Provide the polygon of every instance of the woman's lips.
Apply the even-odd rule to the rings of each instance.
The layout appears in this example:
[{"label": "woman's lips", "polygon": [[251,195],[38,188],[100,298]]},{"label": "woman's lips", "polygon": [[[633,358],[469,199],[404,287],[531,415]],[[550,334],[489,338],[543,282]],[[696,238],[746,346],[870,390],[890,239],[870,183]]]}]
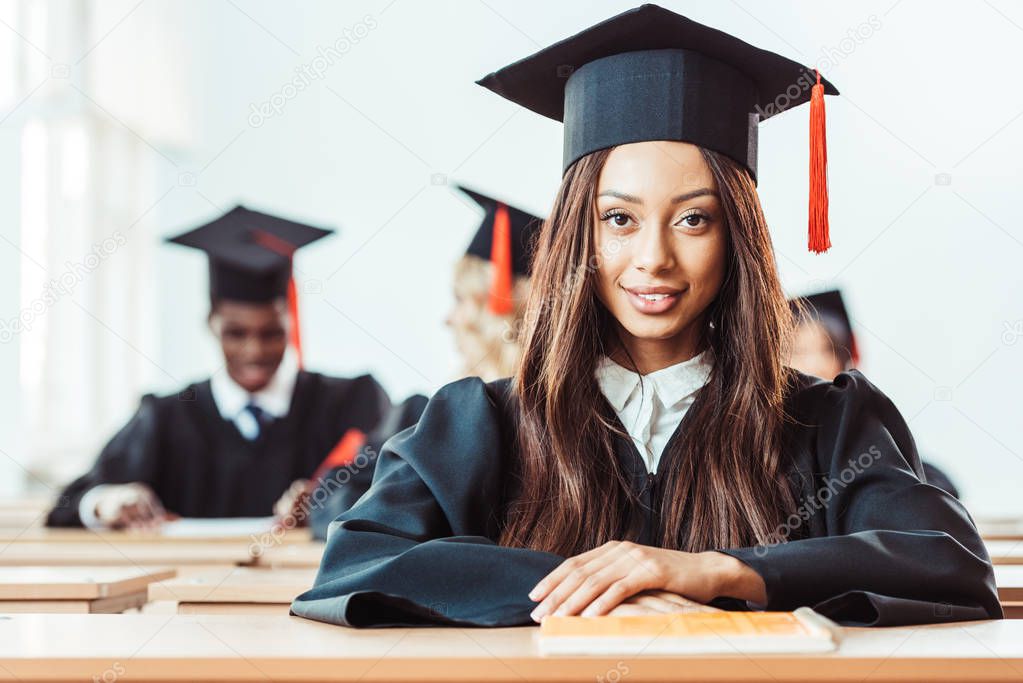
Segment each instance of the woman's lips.
[{"label": "woman's lips", "polygon": [[667,312],[678,303],[684,290],[666,286],[638,286],[634,287],[623,287],[632,306],[638,311],[645,314],[659,314]]}]

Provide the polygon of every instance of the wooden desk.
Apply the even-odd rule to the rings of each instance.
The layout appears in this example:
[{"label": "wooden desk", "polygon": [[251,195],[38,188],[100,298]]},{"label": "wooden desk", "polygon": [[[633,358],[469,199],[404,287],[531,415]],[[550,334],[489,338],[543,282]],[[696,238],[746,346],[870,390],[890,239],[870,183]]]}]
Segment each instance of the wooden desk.
[{"label": "wooden desk", "polygon": [[248,546],[243,544],[191,543],[90,541],[53,543],[36,542],[0,544],[0,566],[133,566],[230,565],[245,564],[252,561]]},{"label": "wooden desk", "polygon": [[1,567],[0,572],[0,612],[116,613],[142,606],[147,600],[147,588],[150,583],[174,577],[176,570],[168,568],[104,567]]},{"label": "wooden desk", "polygon": [[276,545],[264,548],[254,559],[253,563],[257,566],[276,569],[281,568],[318,568],[326,544],[313,541],[313,542]]},{"label": "wooden desk", "polygon": [[984,540],[993,564],[998,565],[1023,565],[1023,540],[1019,541],[1011,540]]},{"label": "wooden desk", "polygon": [[999,598],[1006,618],[1023,619],[1023,565],[996,565],[994,569]]},{"label": "wooden desk", "polygon": [[235,567],[194,573],[150,584],[148,588],[149,601],[169,601],[177,604],[176,612],[183,614],[275,614],[286,615],[295,596],[311,587],[317,570],[310,568],[284,569],[271,569],[248,567]]},{"label": "wooden desk", "polygon": [[976,520],[977,527],[982,537],[986,540],[1023,540],[1023,518],[989,518],[985,519],[981,518]]},{"label": "wooden desk", "polygon": [[50,496],[28,496],[0,501],[0,527],[4,534],[16,534],[26,529],[41,527],[53,502]]},{"label": "wooden desk", "polygon": [[1023,601],[1023,566],[1019,565],[999,565],[994,567],[995,578],[998,589],[999,599],[1002,601]]},{"label": "wooden desk", "polygon": [[190,537],[164,536],[158,533],[150,533],[104,530],[100,531],[77,528],[48,528],[39,526],[26,529],[6,528],[0,527],[0,544],[13,543],[84,543],[97,542],[190,544],[211,543],[215,544],[232,543],[246,545],[288,545],[294,543],[304,544],[311,542],[311,533],[309,529],[294,529],[268,539],[262,539],[260,534],[255,538],[248,536],[214,536]]},{"label": "wooden desk", "polygon": [[536,628],[494,629],[346,629],[284,616],[194,615],[129,615],[14,615],[0,620],[0,676],[26,681],[107,679],[121,676],[134,682],[181,680],[226,681],[510,681],[623,681],[630,683],[655,680],[862,681],[926,680],[931,681],[1019,681],[1023,674],[1023,621],[991,621],[883,629],[849,629],[837,653],[806,655],[758,655],[663,657],[540,657],[534,640]]}]

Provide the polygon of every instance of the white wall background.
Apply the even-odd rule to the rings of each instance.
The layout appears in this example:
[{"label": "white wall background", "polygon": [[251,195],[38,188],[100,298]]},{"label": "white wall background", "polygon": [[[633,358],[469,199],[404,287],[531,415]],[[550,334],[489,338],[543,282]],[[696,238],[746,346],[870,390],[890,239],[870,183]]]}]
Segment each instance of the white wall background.
[{"label": "white wall background", "polygon": [[[502,100],[472,83],[478,77],[634,4],[623,0],[551,3],[538,0],[378,0],[291,3],[263,0],[81,0],[75,42],[52,37],[31,61],[67,66],[40,92],[78,86],[66,99],[143,143],[139,221],[128,239],[146,245],[108,258],[149,258],[134,280],[103,285],[133,289],[155,313],[141,325],[115,319],[103,326],[104,348],[87,352],[131,363],[130,391],[106,396],[59,469],[76,470],[133,410],[139,390],[166,391],[218,368],[217,351],[204,330],[206,265],[195,253],[156,245],[159,238],[191,226],[238,202],[340,229],[342,234],[303,251],[299,260],[307,366],[335,373],[373,372],[397,400],[412,391],[430,392],[449,379],[455,360],[442,321],[450,300],[450,270],[474,230],[478,214],[441,183],[459,179],[537,212],[546,212],[560,177],[561,127]],[[1018,200],[1023,176],[1023,94],[1018,83],[1023,3],[1006,0],[947,2],[916,0],[853,3],[662,0],[672,9],[808,64],[820,63],[844,95],[827,101],[833,250],[822,257],[805,253],[807,108],[767,122],[761,130],[760,191],[779,255],[783,281],[791,294],[832,286],[844,287],[859,331],[865,371],[904,411],[923,453],[953,475],[975,515],[1023,515],[1017,490],[1023,478],[1023,424],[1017,387],[1023,376],[1023,237]],[[18,191],[24,160],[13,152],[40,93],[0,99],[0,134],[0,234],[0,318],[18,315],[21,224]],[[19,350],[34,343],[30,332],[0,347],[0,363],[8,390],[0,393],[0,474],[32,462],[34,447],[20,427]],[[1,45],[26,47],[12,31],[35,3],[20,2],[21,15],[0,26]],[[322,70],[301,92],[285,88],[307,68]],[[259,120],[252,106],[283,101],[279,112]],[[324,58],[321,51],[348,37],[345,53]],[[55,17],[70,3],[41,1]],[[60,353],[87,353],[70,339]]]}]

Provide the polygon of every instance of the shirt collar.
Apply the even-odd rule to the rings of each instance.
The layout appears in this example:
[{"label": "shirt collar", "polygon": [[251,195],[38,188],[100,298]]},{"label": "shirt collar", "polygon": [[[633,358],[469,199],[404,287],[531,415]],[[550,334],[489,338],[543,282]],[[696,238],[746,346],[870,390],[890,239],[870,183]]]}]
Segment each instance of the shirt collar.
[{"label": "shirt collar", "polygon": [[[667,367],[643,376],[643,380],[651,385],[662,405],[670,407],[689,397],[705,385],[709,378],[713,363],[710,351],[704,351],[690,359]],[[622,411],[640,383],[640,374],[621,366],[605,356],[599,362],[594,374],[601,390],[616,412]]]},{"label": "shirt collar", "polygon": [[222,370],[214,374],[210,381],[213,398],[222,417],[227,420],[234,420],[251,401],[274,418],[280,418],[286,416],[289,410],[298,372],[297,362],[290,353],[286,353],[280,365],[268,385],[259,391],[251,394],[232,380],[226,371]]}]

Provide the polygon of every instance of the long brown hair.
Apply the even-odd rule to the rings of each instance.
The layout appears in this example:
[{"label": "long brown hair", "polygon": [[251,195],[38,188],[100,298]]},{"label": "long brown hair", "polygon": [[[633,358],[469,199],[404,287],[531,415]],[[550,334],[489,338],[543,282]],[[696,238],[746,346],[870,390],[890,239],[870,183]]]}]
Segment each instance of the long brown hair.
[{"label": "long brown hair", "polygon": [[[514,379],[518,426],[513,478],[500,543],[569,555],[581,553],[610,540],[636,540],[637,501],[628,474],[615,455],[614,441],[621,431],[593,376],[598,361],[618,343],[613,318],[597,297],[594,273],[601,260],[594,247],[595,198],[599,174],[611,150],[602,150],[579,160],[567,172],[537,244],[520,364]],[[752,180],[740,166],[718,153],[701,150],[718,186],[728,232],[727,271],[719,293],[704,315],[706,348],[713,357],[712,374],[686,415],[681,437],[671,441],[658,466],[662,501],[655,538],[661,547],[692,551],[775,542],[775,530],[794,507],[782,450],[784,399],[790,372],[782,364],[783,348],[791,332],[791,316],[779,282],[769,233]]]}]

